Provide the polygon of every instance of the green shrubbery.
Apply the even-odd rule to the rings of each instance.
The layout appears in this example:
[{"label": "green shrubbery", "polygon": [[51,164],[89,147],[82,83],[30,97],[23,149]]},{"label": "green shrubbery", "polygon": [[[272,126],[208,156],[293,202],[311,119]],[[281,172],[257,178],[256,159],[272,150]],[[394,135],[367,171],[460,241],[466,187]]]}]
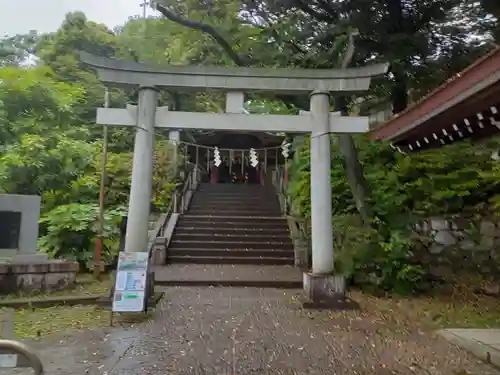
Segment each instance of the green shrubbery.
[{"label": "green shrubbery", "polygon": [[[418,254],[423,244],[413,230],[415,224],[422,219],[437,216],[446,218],[488,215],[494,214],[499,201],[500,185],[500,172],[498,163],[491,159],[491,150],[498,148],[498,140],[490,140],[489,144],[475,145],[464,142],[438,149],[405,155],[395,152],[386,144],[370,142],[361,136],[357,141],[361,161],[370,189],[370,201],[375,217],[371,225],[364,225],[360,219],[345,175],[343,159],[339,154],[336,139],[332,138],[332,198],[334,216],[332,221],[335,237],[336,269],[344,273],[357,285],[401,293],[418,292],[427,286],[427,268],[419,259]],[[292,214],[306,219],[310,217],[310,194],[309,144],[307,140],[301,145],[297,145],[296,154],[290,166],[290,181],[286,191],[293,203]]]}]

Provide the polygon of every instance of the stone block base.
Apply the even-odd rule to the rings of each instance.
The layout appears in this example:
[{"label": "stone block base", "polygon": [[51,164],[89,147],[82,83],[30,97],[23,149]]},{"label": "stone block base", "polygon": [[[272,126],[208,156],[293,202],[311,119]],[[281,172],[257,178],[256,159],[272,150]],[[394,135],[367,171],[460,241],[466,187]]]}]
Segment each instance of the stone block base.
[{"label": "stone block base", "polygon": [[357,308],[357,304],[348,298],[346,296],[345,276],[335,275],[315,275],[309,272],[305,272],[303,275],[303,284],[305,300],[303,303],[304,308],[337,309],[350,309]]},{"label": "stone block base", "polygon": [[166,253],[167,251],[165,246],[163,245],[155,245],[155,246],[152,251],[151,261],[151,265],[156,266],[162,266],[166,264],[167,256],[166,258]]},{"label": "stone block base", "polygon": [[32,258],[30,262],[12,261],[0,264],[0,295],[22,292],[25,293],[51,292],[70,288],[75,286],[76,281],[76,277],[79,267],[77,262],[58,260],[50,260],[34,262]]}]

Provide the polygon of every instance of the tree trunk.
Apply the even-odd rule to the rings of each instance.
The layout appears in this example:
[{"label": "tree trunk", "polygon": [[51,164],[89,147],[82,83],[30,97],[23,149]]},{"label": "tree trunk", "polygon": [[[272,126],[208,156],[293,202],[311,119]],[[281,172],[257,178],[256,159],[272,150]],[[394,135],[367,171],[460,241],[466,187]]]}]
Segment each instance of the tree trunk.
[{"label": "tree trunk", "polygon": [[393,113],[394,115],[398,114],[406,109],[408,105],[407,79],[404,72],[393,72],[394,76],[395,83],[391,95],[391,99],[393,107]]},{"label": "tree trunk", "polygon": [[[359,155],[352,135],[348,134],[339,134],[338,137],[340,152],[344,160],[346,176],[358,211],[363,221],[366,225],[370,225],[374,219],[372,207],[369,202],[370,194],[371,196],[370,189],[364,175],[363,168],[359,159]],[[340,111],[343,116],[348,115],[346,106],[347,104],[345,97],[339,97],[335,99],[335,111]]]},{"label": "tree trunk", "polygon": [[[406,73],[408,65],[408,61],[404,60],[396,64],[393,64],[394,86],[391,93],[391,99],[393,106],[393,114],[397,114],[405,110],[408,105],[408,79]],[[403,0],[387,0],[387,7],[389,18],[389,34],[392,36],[408,33],[405,29],[405,23],[403,11]]]}]

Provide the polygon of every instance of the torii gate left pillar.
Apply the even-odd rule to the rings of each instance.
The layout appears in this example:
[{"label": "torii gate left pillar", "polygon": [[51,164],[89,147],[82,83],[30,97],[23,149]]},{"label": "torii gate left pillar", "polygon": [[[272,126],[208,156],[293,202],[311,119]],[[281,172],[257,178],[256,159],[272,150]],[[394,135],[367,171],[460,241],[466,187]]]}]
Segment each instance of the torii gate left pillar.
[{"label": "torii gate left pillar", "polygon": [[132,172],[128,214],[125,243],[125,252],[136,252],[145,251],[144,247],[148,244],[148,233],[149,225],[150,205],[152,198],[152,185],[155,133],[155,120],[158,98],[158,92],[156,88],[148,86],[141,86],[139,89],[139,100],[137,114],[137,122],[134,146]]}]

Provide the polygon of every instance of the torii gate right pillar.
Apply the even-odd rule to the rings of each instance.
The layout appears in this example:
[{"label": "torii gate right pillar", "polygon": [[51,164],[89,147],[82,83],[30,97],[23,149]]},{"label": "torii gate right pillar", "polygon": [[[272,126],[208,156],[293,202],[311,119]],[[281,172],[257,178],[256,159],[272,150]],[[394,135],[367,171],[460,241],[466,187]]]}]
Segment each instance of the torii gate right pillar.
[{"label": "torii gate right pillar", "polygon": [[331,148],[329,132],[330,106],[329,98],[330,98],[329,92],[324,92],[316,91],[311,94],[311,102],[310,109],[315,131],[311,133],[310,156],[311,180],[311,213],[312,247],[312,274],[317,275],[331,275],[333,271],[334,254],[333,249],[332,208],[331,181]]},{"label": "torii gate right pillar", "polygon": [[311,225],[312,267],[311,272],[305,273],[303,280],[305,293],[308,300],[304,303],[304,307],[345,307],[345,284],[343,275],[334,275],[334,257],[332,219],[331,163],[330,118],[330,93],[326,91],[315,91],[311,94],[310,103],[310,110],[313,132],[311,133],[310,154],[311,182]]}]

